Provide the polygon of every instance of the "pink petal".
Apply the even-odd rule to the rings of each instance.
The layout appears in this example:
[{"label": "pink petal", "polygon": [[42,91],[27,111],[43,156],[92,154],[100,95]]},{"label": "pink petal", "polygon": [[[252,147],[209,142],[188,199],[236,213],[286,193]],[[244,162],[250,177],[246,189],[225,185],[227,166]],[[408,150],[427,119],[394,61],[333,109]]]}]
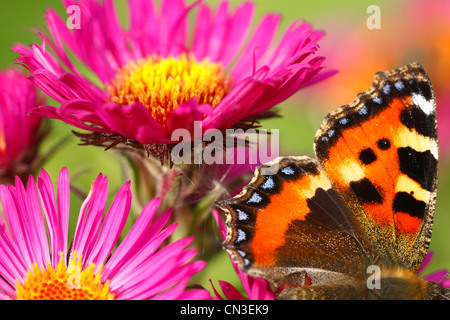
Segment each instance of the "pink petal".
[{"label": "pink petal", "polygon": [[[38,182],[39,189],[42,201],[43,208],[47,222],[49,238],[51,250],[51,262],[53,267],[56,267],[59,260],[59,252],[66,252],[67,244],[67,233],[63,233],[67,228],[61,224],[69,219],[63,215],[67,214],[67,210],[59,211],[57,207],[52,181],[46,171],[42,169]],[[69,179],[66,171],[61,171],[58,184],[69,184]]]},{"label": "pink petal", "polygon": [[169,122],[169,132],[172,134],[175,130],[180,129],[185,129],[189,133],[192,138],[195,134],[195,130],[194,123],[196,121],[201,121],[205,115],[212,113],[212,107],[206,104],[204,105],[198,105],[196,97],[188,101],[183,103],[177,108],[173,112],[170,117]]},{"label": "pink petal", "polygon": [[235,81],[239,81],[246,76],[251,74],[252,67],[264,54],[268,49],[275,35],[280,19],[280,15],[270,14],[265,16],[259,24],[249,43],[248,43],[244,52],[234,67],[231,73],[232,76]]},{"label": "pink petal", "polygon": [[73,241],[73,251],[76,251],[80,254],[82,254],[83,262],[83,266],[87,266],[91,258],[91,254],[100,229],[106,204],[108,192],[108,180],[101,173],[93,183],[86,199],[83,203],[80,210],[75,235]]},{"label": "pink petal", "polygon": [[222,291],[227,299],[230,300],[245,300],[245,297],[233,286],[229,283],[225,281],[219,281]]},{"label": "pink petal", "polygon": [[126,182],[121,188],[116,195],[111,206],[106,215],[102,224],[101,230],[99,232],[89,257],[85,263],[94,262],[98,268],[100,264],[104,265],[107,259],[113,250],[114,246],[115,246],[127,219],[131,204],[131,197],[130,182]]}]

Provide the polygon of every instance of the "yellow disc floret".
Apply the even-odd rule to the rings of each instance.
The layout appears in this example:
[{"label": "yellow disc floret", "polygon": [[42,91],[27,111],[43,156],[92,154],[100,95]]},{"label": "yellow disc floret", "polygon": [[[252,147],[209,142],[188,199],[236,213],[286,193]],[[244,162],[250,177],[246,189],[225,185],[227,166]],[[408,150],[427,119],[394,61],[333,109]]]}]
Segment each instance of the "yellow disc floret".
[{"label": "yellow disc floret", "polygon": [[141,102],[150,112],[154,119],[167,128],[170,115],[181,103],[197,97],[199,104],[209,104],[215,107],[231,89],[231,82],[220,63],[213,63],[206,59],[200,62],[190,55],[183,54],[177,57],[170,57],[162,58],[158,56],[152,56],[148,59],[130,63],[121,69],[112,82],[107,87],[111,97],[111,101],[126,105],[136,102]]},{"label": "yellow disc floret", "polygon": [[32,270],[29,270],[23,284],[17,281],[17,300],[114,300],[114,294],[110,293],[109,282],[101,283],[101,269],[94,274],[95,264],[91,263],[86,269],[81,270],[81,255],[77,255],[75,251],[72,261],[67,268],[65,265],[62,253],[56,269],[52,267],[50,263],[47,263],[47,268],[41,271],[36,263],[33,265]]}]

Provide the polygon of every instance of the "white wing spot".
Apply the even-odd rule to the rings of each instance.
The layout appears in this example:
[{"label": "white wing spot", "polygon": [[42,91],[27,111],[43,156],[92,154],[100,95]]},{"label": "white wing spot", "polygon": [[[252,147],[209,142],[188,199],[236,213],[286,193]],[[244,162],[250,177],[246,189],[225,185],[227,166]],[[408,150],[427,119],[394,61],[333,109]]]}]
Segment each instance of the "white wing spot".
[{"label": "white wing spot", "polygon": [[288,166],[286,167],[281,170],[282,172],[283,173],[287,175],[293,175],[295,173],[293,169],[290,167]]},{"label": "white wing spot", "polygon": [[359,115],[367,115],[368,113],[367,107],[365,106],[363,106],[358,112]]},{"label": "white wing spot", "polygon": [[400,91],[400,90],[404,89],[404,85],[402,81],[398,81],[394,83],[394,84],[396,88],[396,89]]},{"label": "white wing spot", "polygon": [[269,189],[273,189],[273,188],[275,184],[272,177],[269,176],[265,182],[262,186],[263,189],[265,190]]},{"label": "white wing spot", "polygon": [[237,229],[238,233],[238,236],[236,242],[238,243],[243,241],[246,240],[246,234],[243,230],[239,229]]},{"label": "white wing spot", "polygon": [[247,220],[249,218],[248,214],[243,211],[239,209],[236,209],[236,210],[238,214],[238,219],[242,221],[245,220]]},{"label": "white wing spot", "polygon": [[241,250],[237,250],[238,253],[243,257],[247,256],[246,255],[246,253],[245,252]]},{"label": "white wing spot", "polygon": [[433,111],[434,109],[434,105],[432,101],[427,101],[424,96],[421,95],[416,93],[413,93],[412,95],[412,99],[415,105],[417,105],[426,115],[430,115]]},{"label": "white wing spot", "polygon": [[254,192],[251,197],[247,202],[248,203],[257,203],[261,202],[262,198],[258,193]]},{"label": "white wing spot", "polygon": [[379,97],[377,97],[373,99],[373,103],[374,102],[378,104],[381,104],[382,103],[382,99]]},{"label": "white wing spot", "polygon": [[341,118],[339,121],[340,124],[342,125],[346,125],[348,123],[348,119],[346,118]]}]

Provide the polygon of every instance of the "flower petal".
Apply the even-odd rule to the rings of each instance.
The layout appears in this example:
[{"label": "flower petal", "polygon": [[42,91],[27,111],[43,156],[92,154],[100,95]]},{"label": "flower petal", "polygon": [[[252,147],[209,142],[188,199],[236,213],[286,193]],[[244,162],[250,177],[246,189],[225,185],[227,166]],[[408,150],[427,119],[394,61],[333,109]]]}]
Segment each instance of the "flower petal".
[{"label": "flower petal", "polygon": [[[42,201],[43,208],[47,222],[48,231],[51,250],[51,264],[55,269],[59,260],[59,253],[61,252],[66,253],[67,249],[67,226],[62,225],[69,219],[65,216],[69,211],[64,208],[58,208],[55,197],[53,184],[47,172],[42,169],[38,182],[39,189]],[[66,170],[61,170],[57,185],[69,184],[68,174]],[[67,199],[59,201],[67,203]],[[65,196],[65,193],[60,196]]]},{"label": "flower petal", "polygon": [[201,121],[205,115],[211,114],[212,108],[209,104],[199,105],[197,103],[197,97],[190,100],[181,104],[178,108],[173,111],[169,120],[169,131],[172,135],[175,130],[179,129],[183,129],[188,131],[191,137],[194,137],[195,133],[195,121]]}]

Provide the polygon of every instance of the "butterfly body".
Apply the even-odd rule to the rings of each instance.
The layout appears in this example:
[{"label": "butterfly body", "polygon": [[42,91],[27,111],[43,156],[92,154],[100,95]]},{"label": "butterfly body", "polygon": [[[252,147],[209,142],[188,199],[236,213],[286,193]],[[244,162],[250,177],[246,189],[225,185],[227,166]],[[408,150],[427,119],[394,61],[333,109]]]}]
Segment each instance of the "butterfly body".
[{"label": "butterfly body", "polygon": [[431,237],[437,185],[437,171],[438,149],[436,114],[434,94],[428,77],[420,65],[412,64],[403,68],[383,73],[377,73],[373,86],[350,103],[329,114],[316,134],[314,144],[317,159],[304,156],[282,157],[258,167],[252,180],[239,195],[218,204],[227,214],[227,238],[224,245],[241,267],[251,275],[268,279],[279,292],[278,298],[313,299],[392,299],[421,299],[448,296],[440,287],[425,281],[415,274],[427,253]]},{"label": "butterfly body", "polygon": [[400,268],[391,269],[389,268],[383,268],[379,271],[382,276],[379,279],[379,286],[377,287],[375,281],[369,283],[366,281],[371,280],[367,273],[362,273],[358,276],[353,277],[341,280],[330,280],[323,284],[307,285],[305,287],[305,282],[301,285],[292,286],[291,284],[285,285],[285,289],[279,292],[278,299],[318,300],[340,300],[344,299],[357,300],[361,299],[368,300],[380,299],[383,300],[413,300],[440,299],[449,298],[448,291],[440,287],[439,284],[425,281],[414,273],[408,270]]}]

